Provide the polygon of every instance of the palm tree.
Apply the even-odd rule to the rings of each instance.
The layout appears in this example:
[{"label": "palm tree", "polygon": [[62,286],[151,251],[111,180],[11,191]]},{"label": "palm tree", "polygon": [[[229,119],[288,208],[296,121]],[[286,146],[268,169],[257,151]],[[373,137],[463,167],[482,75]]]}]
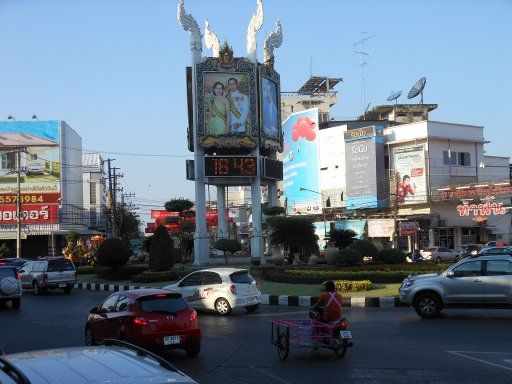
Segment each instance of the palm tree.
[{"label": "palm tree", "polygon": [[353,230],[341,229],[333,229],[327,234],[326,239],[327,241],[334,242],[336,247],[340,249],[348,247],[355,239],[357,235]]}]

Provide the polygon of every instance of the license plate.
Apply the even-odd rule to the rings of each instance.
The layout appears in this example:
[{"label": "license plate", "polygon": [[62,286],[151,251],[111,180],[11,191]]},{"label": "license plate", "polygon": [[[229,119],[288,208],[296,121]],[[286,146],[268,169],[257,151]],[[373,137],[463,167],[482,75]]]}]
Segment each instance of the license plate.
[{"label": "license plate", "polygon": [[352,338],[351,333],[350,331],[341,331],[340,334],[343,339],[350,339]]},{"label": "license plate", "polygon": [[166,336],[163,338],[164,344],[165,345],[179,344],[180,342],[180,336]]},{"label": "license plate", "polygon": [[67,285],[65,283],[61,283],[57,286],[60,288],[65,288]]}]

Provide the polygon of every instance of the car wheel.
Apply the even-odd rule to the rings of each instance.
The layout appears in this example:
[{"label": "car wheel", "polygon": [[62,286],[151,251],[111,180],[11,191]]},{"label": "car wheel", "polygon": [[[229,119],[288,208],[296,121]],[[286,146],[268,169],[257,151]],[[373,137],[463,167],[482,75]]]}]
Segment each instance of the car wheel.
[{"label": "car wheel", "polygon": [[21,299],[19,298],[14,298],[16,299],[12,299],[11,302],[14,310],[15,309],[19,309],[21,305]]},{"label": "car wheel", "polygon": [[43,290],[39,285],[37,281],[34,281],[32,287],[33,287],[33,291],[35,295],[41,295],[43,292]]},{"label": "car wheel", "polygon": [[69,286],[63,289],[63,290],[65,294],[69,294],[71,292],[72,288],[73,287]]},{"label": "car wheel", "polygon": [[419,296],[415,301],[414,306],[417,313],[420,317],[425,318],[432,318],[439,314],[441,310],[441,303],[438,297],[433,294],[427,293]]},{"label": "car wheel", "polygon": [[228,301],[224,298],[219,298],[215,303],[215,309],[217,313],[223,316],[229,315],[231,311],[231,307]]},{"label": "car wheel", "polygon": [[245,309],[248,311],[246,312],[252,313],[256,311],[259,307],[259,304],[255,304],[253,305],[245,306]]},{"label": "car wheel", "polygon": [[438,256],[435,260],[436,263],[440,263],[442,261],[441,257]]},{"label": "car wheel", "polygon": [[96,345],[96,342],[91,328],[90,327],[86,327],[85,332],[85,342],[87,346],[92,346]]},{"label": "car wheel", "polygon": [[185,347],[185,351],[188,356],[191,357],[197,357],[197,356],[199,353],[201,348],[200,341],[190,341]]}]

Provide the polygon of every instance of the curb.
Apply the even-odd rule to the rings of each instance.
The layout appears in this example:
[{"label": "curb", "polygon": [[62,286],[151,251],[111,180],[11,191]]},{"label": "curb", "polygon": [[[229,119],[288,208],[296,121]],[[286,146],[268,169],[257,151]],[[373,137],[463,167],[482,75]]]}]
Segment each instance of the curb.
[{"label": "curb", "polygon": [[[393,308],[407,306],[400,302],[399,297],[388,296],[382,297],[343,297],[342,307],[367,308]],[[267,305],[280,306],[303,307],[310,307],[315,304],[318,299],[316,296],[295,296],[262,294],[261,304]],[[75,283],[74,288],[87,290],[98,291],[118,292],[136,289],[150,288],[149,287],[129,285],[99,284],[101,283]]]}]

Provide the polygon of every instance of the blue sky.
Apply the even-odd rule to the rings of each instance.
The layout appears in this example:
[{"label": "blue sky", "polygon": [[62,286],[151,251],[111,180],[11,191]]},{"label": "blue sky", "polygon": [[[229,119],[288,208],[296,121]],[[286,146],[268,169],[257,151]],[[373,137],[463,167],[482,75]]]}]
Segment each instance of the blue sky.
[{"label": "blue sky", "polygon": [[[19,120],[26,120],[36,113],[41,120],[66,120],[83,138],[83,148],[103,151],[166,154],[177,157],[138,157],[105,153],[104,157],[116,158],[115,165],[122,168],[125,191],[137,193],[137,203],[144,203],[143,214],[153,205],[175,196],[193,197],[193,183],[185,180],[186,136],[185,66],[190,64],[189,38],[176,21],[177,0],[0,0],[0,121],[12,113]],[[334,116],[344,118],[356,117],[362,110],[361,79],[358,54],[353,53],[352,44],[360,39],[362,31],[378,35],[368,42],[367,99],[373,106],[383,103],[391,91],[401,89],[405,94],[420,77],[427,76],[424,103],[439,103],[439,109],[431,114],[431,119],[486,126],[485,138],[493,142],[486,147],[489,154],[509,156],[512,136],[507,113],[510,109],[512,46],[512,1],[503,0],[425,1],[390,1],[264,0],[265,23],[258,36],[260,60],[262,42],[280,16],[283,25],[284,43],[276,52],[276,67],[281,74],[283,91],[296,91],[309,75],[311,61],[313,74],[341,77],[345,80],[335,88],[340,92],[339,105],[334,108]],[[186,9],[192,13],[204,32],[204,21],[208,18],[214,31],[233,46],[236,55],[245,55],[245,34],[256,0],[186,0]]]}]

